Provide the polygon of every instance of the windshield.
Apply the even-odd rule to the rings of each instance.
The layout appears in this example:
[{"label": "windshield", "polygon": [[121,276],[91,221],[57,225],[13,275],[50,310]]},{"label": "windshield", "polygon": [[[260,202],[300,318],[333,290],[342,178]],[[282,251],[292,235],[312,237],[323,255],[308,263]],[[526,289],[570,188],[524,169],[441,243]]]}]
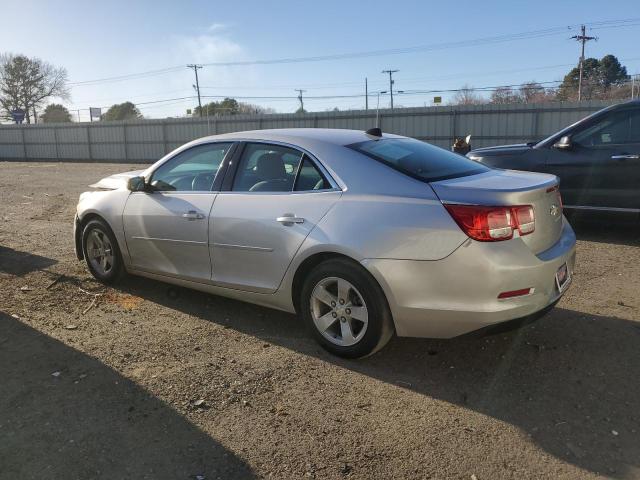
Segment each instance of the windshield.
[{"label": "windshield", "polygon": [[419,180],[430,182],[482,173],[491,169],[465,157],[424,142],[407,138],[388,138],[390,139],[371,140],[350,145],[348,147],[385,164],[392,168]]}]

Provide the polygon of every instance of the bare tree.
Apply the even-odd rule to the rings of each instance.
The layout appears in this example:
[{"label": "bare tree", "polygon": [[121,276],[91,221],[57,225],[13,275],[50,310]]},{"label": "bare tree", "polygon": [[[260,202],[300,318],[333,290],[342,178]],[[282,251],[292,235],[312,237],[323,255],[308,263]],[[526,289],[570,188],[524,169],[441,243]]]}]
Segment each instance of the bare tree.
[{"label": "bare tree", "polygon": [[67,85],[67,74],[66,69],[56,67],[38,58],[29,58],[23,55],[4,54],[0,56],[0,113],[6,118],[11,118],[10,111],[17,109],[24,109],[26,122],[31,124],[31,119],[37,120],[37,110],[48,98],[55,97],[65,100],[69,99],[69,91]]},{"label": "bare tree", "polygon": [[451,100],[451,104],[456,105],[475,105],[487,103],[485,98],[475,93],[473,87],[466,84],[456,93]]},{"label": "bare tree", "polygon": [[495,104],[508,104],[531,103],[538,103],[554,101],[557,93],[552,89],[545,89],[539,82],[531,81],[523,84],[516,90],[509,86],[499,87],[492,92],[490,99],[490,103]]},{"label": "bare tree", "polygon": [[521,103],[521,96],[510,87],[505,86],[496,88],[492,93],[490,99],[490,103],[495,104],[506,104]]}]

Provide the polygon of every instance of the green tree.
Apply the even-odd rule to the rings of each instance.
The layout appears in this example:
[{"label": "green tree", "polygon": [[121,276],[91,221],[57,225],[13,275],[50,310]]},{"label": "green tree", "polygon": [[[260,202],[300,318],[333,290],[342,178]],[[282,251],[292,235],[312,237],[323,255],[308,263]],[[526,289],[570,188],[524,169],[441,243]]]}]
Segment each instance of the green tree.
[{"label": "green tree", "polygon": [[622,66],[618,59],[613,55],[609,54],[602,58],[599,63],[599,78],[602,85],[607,88],[620,85],[625,83],[630,79],[626,67]]},{"label": "green tree", "polygon": [[[270,108],[266,108],[252,104],[240,102],[232,98],[226,98],[221,101],[212,101],[202,106],[202,117],[211,116],[246,114],[261,114],[274,113],[275,111]],[[193,111],[193,116],[197,117],[200,116],[200,107],[196,107]]]},{"label": "green tree", "polygon": [[107,121],[118,121],[125,120],[138,119],[143,118],[142,114],[132,102],[125,102],[120,104],[116,104],[110,107],[101,117],[102,120]]},{"label": "green tree", "polygon": [[25,111],[25,122],[30,123],[36,120],[36,111],[47,99],[54,97],[65,99],[69,99],[69,93],[67,85],[67,71],[63,68],[58,68],[37,58],[30,58],[24,55],[5,54],[0,56],[0,114],[5,118],[11,118],[10,112],[18,108]]},{"label": "green tree", "polygon": [[[611,98],[613,91],[621,87],[629,80],[626,68],[620,64],[619,60],[613,55],[606,55],[600,60],[593,58],[584,59],[583,68],[582,95],[582,100]],[[579,83],[580,71],[579,65],[571,70],[564,78],[562,83],[559,88],[557,96],[559,100],[577,100],[577,95]]]},{"label": "green tree", "polygon": [[58,104],[49,104],[45,109],[41,116],[41,120],[45,123],[62,123],[71,122],[71,117],[70,113],[67,108],[62,105]]},{"label": "green tree", "polygon": [[240,109],[240,105],[238,101],[232,98],[226,98],[220,102],[214,101],[208,103],[202,106],[202,115],[200,114],[201,110],[199,106],[194,108],[194,116],[200,116],[233,115],[239,113]]}]

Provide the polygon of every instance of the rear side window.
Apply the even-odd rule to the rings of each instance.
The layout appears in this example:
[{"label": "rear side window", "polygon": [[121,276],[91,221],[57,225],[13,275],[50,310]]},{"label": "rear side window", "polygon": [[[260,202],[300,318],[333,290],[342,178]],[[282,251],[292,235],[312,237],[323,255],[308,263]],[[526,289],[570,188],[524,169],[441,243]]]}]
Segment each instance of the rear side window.
[{"label": "rear side window", "polygon": [[246,145],[242,155],[234,181],[232,190],[244,192],[281,192],[292,191],[297,173],[303,154],[294,149],[278,145],[255,143],[251,143]]},{"label": "rear side window", "polygon": [[371,140],[350,145],[348,147],[369,157],[385,164],[392,168],[419,180],[429,182],[477,174],[489,171],[488,167],[462,156],[421,141],[405,138],[385,138],[378,140]]},{"label": "rear side window", "polygon": [[296,180],[294,191],[309,191],[330,189],[331,185],[309,158],[305,155]]}]

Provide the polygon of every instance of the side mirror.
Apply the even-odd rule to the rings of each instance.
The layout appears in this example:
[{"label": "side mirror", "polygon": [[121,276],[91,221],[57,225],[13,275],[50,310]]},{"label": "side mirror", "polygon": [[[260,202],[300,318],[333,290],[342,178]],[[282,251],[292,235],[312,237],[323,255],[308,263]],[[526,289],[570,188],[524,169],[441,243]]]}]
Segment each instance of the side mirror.
[{"label": "side mirror", "polygon": [[140,176],[135,177],[128,178],[127,187],[129,191],[133,192],[147,191],[147,185],[146,185],[144,177]]},{"label": "side mirror", "polygon": [[554,148],[567,150],[572,148],[573,146],[570,136],[563,136],[554,144]]}]

